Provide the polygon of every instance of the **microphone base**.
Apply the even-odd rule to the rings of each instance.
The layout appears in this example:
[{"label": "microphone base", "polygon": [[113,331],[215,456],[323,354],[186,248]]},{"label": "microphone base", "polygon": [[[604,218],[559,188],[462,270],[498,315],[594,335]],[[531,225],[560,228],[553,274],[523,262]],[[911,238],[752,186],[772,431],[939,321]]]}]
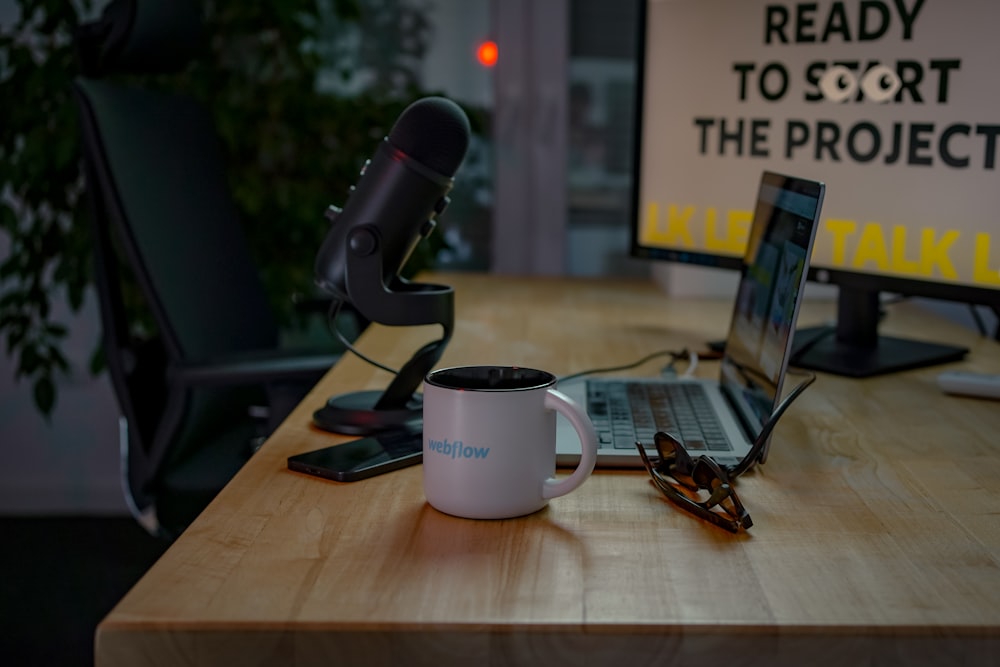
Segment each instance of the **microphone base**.
[{"label": "microphone base", "polygon": [[368,435],[389,429],[401,427],[408,422],[422,419],[422,395],[416,392],[404,407],[376,410],[375,406],[383,396],[383,392],[378,390],[347,393],[330,398],[324,406],[313,413],[313,424],[323,430],[336,433],[354,435]]}]

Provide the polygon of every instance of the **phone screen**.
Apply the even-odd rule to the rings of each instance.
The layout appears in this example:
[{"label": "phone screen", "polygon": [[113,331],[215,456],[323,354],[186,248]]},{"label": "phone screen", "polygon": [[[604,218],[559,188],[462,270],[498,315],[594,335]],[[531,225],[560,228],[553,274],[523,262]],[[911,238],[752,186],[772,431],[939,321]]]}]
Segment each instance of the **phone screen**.
[{"label": "phone screen", "polygon": [[338,481],[356,481],[422,462],[422,424],[414,423],[401,428],[381,432],[370,436],[321,449],[288,457],[288,469]]}]

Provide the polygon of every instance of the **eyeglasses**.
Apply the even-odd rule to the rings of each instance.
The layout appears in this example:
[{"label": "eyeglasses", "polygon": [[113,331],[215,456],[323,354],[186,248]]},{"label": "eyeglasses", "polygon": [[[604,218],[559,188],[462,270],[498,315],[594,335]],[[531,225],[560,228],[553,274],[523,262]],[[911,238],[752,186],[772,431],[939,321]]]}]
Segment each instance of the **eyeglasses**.
[{"label": "eyeglasses", "polygon": [[806,377],[781,400],[762,428],[752,447],[738,464],[724,468],[704,454],[693,458],[679,441],[669,433],[658,432],[653,436],[658,455],[655,461],[648,456],[641,442],[635,442],[641,458],[654,483],[667,498],[686,511],[734,533],[750,528],[753,523],[737,494],[731,481],[753,466],[755,462],[762,461],[771,434],[779,419],[791,404],[816,378],[813,373],[796,373]]},{"label": "eyeglasses", "polygon": [[678,440],[665,432],[657,432],[653,438],[659,457],[654,460],[648,456],[641,442],[635,442],[641,458],[654,483],[667,498],[681,508],[705,520],[734,533],[750,528],[754,523],[739,498],[730,480],[728,473],[709,457],[702,455],[693,458]]}]

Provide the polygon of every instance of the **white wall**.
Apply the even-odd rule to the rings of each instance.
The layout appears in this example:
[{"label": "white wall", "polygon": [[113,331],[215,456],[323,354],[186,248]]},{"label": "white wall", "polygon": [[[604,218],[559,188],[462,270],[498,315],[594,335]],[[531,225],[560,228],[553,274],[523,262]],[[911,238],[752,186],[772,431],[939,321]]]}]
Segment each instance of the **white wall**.
[{"label": "white wall", "polygon": [[[96,302],[91,292],[80,315],[73,315],[63,299],[53,304],[54,319],[68,326],[70,333],[64,351],[71,363],[72,376],[58,382],[59,398],[51,419],[45,420],[35,407],[29,382],[13,380],[17,362],[6,355],[6,345],[0,351],[0,514],[68,514],[127,514],[119,483],[117,443],[117,408],[107,377],[92,378],[88,370],[89,357],[98,343],[99,329]],[[13,0],[0,0],[0,26],[9,27],[18,18],[17,8]],[[10,251],[8,236],[0,233],[0,257],[6,258]]]},{"label": "white wall", "polygon": [[492,80],[489,69],[478,63],[475,50],[484,41],[491,38],[489,0],[433,0],[430,4],[429,19],[433,27],[433,37],[424,59],[421,73],[423,86],[430,90],[440,90],[461,102],[489,109],[493,101]]},{"label": "white wall", "polygon": [[[119,480],[117,423],[118,411],[106,374],[94,379],[88,371],[89,356],[98,344],[99,330],[96,300],[91,292],[80,315],[73,317],[64,301],[53,305],[54,319],[67,325],[71,330],[64,351],[71,364],[72,376],[58,383],[58,402],[50,419],[46,420],[35,407],[30,382],[14,380],[16,362],[5,354],[0,355],[0,514],[127,514]],[[6,237],[0,237],[0,255],[8,251]]]}]

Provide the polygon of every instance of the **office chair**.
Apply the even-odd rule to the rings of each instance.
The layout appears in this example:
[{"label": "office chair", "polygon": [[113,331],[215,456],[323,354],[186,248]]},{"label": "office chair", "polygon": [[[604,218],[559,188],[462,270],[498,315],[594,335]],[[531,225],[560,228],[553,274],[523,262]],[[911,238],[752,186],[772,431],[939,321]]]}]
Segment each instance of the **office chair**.
[{"label": "office chair", "polygon": [[[280,331],[251,257],[236,207],[227,185],[221,145],[208,112],[189,99],[116,81],[116,75],[178,71],[196,54],[201,25],[200,5],[189,0],[114,0],[96,22],[81,26],[76,43],[83,74],[73,84],[80,119],[86,187],[93,214],[95,279],[100,305],[106,363],[122,416],[123,484],[130,509],[148,530],[172,538],[184,529],[249,458],[256,443],[278,424],[337,359],[332,340],[324,354],[292,354],[280,346]],[[129,275],[148,307],[155,331],[141,335],[129,320],[123,284]],[[266,421],[254,416],[262,406],[269,410]]]}]

